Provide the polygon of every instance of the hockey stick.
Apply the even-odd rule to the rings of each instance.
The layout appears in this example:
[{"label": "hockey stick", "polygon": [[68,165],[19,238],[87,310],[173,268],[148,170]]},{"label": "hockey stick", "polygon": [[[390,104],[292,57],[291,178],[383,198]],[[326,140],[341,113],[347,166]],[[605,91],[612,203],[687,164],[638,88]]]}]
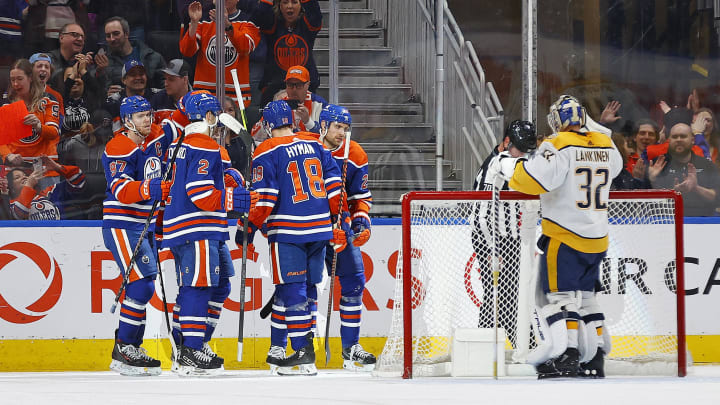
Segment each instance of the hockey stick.
[{"label": "hockey stick", "polygon": [[[120,288],[116,294],[114,301],[111,307],[111,313],[114,313],[120,298],[126,287],[129,281],[129,275],[137,258],[143,240],[148,231],[151,222],[155,212],[160,204],[161,200],[154,200],[153,204],[146,220],[145,221],[143,229],[134,248],[133,253],[126,269]],[[162,181],[168,181],[174,164],[185,136],[185,131],[183,131],[178,140],[178,144],[173,153],[167,169],[162,177]]]},{"label": "hockey stick", "polygon": [[[244,315],[247,264],[248,242],[249,214],[243,214],[242,218],[243,224],[243,231],[242,256],[240,278],[239,320],[238,327],[237,350],[236,358],[238,362],[242,362],[242,358],[244,334]],[[237,76],[237,70],[232,68],[231,73],[237,97],[237,102],[245,128],[247,128],[244,103],[242,100],[242,94]],[[252,165],[252,155],[251,148],[248,148],[249,156],[245,176],[245,186],[248,191],[251,187],[250,172]]]},{"label": "hockey stick", "polygon": [[[329,295],[326,319],[324,341],[326,360],[326,367],[329,362],[331,356],[330,352],[329,339],[330,323],[332,311],[335,275],[337,262],[337,251],[333,249],[333,257],[331,269],[329,288]],[[339,201],[339,205],[337,221],[337,226],[341,226],[343,206],[346,194],[345,185],[346,178],[350,144],[351,133],[348,131],[346,136],[343,160],[341,183],[341,193]]]},{"label": "hockey stick", "polygon": [[271,314],[275,296],[275,292],[273,292],[273,293],[267,302],[263,307],[260,312],[260,315],[261,319],[265,319]]},{"label": "hockey stick", "polygon": [[493,329],[494,333],[493,346],[493,378],[498,379],[498,293],[499,271],[499,262],[497,242],[497,229],[499,225],[499,212],[500,208],[499,193],[499,189],[493,181],[492,197],[493,197],[492,207],[493,217],[491,234],[492,266],[493,300]]},{"label": "hockey stick", "polygon": [[235,89],[237,101],[241,113],[241,117],[243,122],[243,126],[247,129],[247,122],[245,113],[245,109],[244,102],[242,99],[242,93],[240,87],[236,69],[231,69],[231,74],[233,81]]},{"label": "hockey stick", "polygon": [[[171,349],[173,356],[177,360],[179,351],[178,352],[177,344],[172,333],[172,327],[170,322],[168,310],[167,305],[166,292],[164,282],[164,278],[161,267],[160,262],[160,256],[159,251],[156,240],[155,246],[156,256],[156,262],[161,289],[162,296],[163,310],[164,315],[169,339],[171,343]],[[157,220],[156,225],[157,227]]]}]

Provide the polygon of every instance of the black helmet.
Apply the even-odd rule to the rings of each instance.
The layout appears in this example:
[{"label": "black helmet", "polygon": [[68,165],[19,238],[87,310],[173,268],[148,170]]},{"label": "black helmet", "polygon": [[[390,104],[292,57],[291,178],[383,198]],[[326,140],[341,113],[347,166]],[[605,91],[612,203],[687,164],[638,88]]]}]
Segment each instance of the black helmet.
[{"label": "black helmet", "polygon": [[515,120],[510,123],[505,132],[505,137],[509,138],[511,144],[524,153],[527,153],[537,148],[537,138],[535,125],[531,122],[522,120]]}]

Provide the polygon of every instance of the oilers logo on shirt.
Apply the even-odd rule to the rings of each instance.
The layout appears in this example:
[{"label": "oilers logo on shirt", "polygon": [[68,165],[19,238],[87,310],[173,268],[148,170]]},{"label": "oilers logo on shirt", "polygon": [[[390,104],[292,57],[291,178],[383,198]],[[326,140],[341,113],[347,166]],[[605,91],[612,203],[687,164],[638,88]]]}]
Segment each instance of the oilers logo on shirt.
[{"label": "oilers logo on shirt", "polygon": [[32,201],[28,217],[29,220],[61,220],[60,213],[58,207],[48,199],[44,198],[42,199]]},{"label": "oilers logo on shirt", "polygon": [[[225,55],[225,66],[228,67],[233,65],[236,61],[238,57],[238,52],[226,36],[225,37],[224,47]],[[206,58],[213,66],[217,66],[216,51],[217,46],[216,43],[216,36],[213,36],[210,41],[206,49]]]},{"label": "oilers logo on shirt", "polygon": [[150,157],[145,161],[144,168],[144,179],[158,178],[162,176],[161,165],[160,159],[156,157]]}]

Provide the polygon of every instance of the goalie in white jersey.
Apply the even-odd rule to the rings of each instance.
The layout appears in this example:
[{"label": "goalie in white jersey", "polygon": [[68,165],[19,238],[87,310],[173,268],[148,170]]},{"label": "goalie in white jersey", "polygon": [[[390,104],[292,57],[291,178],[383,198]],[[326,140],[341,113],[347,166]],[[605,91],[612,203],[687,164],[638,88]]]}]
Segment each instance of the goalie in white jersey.
[{"label": "goalie in white jersey", "polygon": [[573,96],[561,96],[550,108],[548,122],[556,134],[543,142],[528,160],[518,160],[508,186],[523,193],[540,195],[542,210],[542,234],[537,246],[543,251],[539,267],[539,282],[542,290],[537,303],[538,321],[542,323],[544,340],[527,360],[537,366],[539,378],[566,376],[603,377],[603,356],[610,351],[609,337],[603,334],[603,316],[595,298],[595,287],[598,282],[600,265],[608,250],[608,203],[610,184],[622,168],[622,158],[607,132],[598,132],[588,129],[586,124],[594,124],[586,115],[585,110]]}]

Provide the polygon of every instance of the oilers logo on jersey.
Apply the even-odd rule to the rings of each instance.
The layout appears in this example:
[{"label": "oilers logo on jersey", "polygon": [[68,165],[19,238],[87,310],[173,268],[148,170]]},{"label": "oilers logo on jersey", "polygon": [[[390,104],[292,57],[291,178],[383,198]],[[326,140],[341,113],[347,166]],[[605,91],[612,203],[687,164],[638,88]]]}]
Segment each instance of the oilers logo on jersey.
[{"label": "oilers logo on jersey", "polygon": [[31,202],[30,210],[28,216],[28,220],[60,220],[61,218],[60,213],[58,207],[53,204],[50,200],[46,199],[42,199],[40,200],[35,200]]},{"label": "oilers logo on jersey", "polygon": [[145,161],[144,168],[144,179],[160,178],[162,175],[162,168],[161,163],[159,158],[155,157],[150,157]]},{"label": "oilers logo on jersey", "polygon": [[310,49],[304,38],[298,35],[290,33],[279,38],[276,42],[274,48],[274,53],[277,65],[285,71],[289,70],[290,67],[300,65],[305,67],[308,61]]},{"label": "oilers logo on jersey", "polygon": [[[228,67],[232,66],[236,61],[238,57],[238,52],[227,37],[228,36],[224,36],[225,66]],[[206,58],[213,66],[217,66],[216,51],[217,51],[216,36],[212,36],[206,49]]]}]

